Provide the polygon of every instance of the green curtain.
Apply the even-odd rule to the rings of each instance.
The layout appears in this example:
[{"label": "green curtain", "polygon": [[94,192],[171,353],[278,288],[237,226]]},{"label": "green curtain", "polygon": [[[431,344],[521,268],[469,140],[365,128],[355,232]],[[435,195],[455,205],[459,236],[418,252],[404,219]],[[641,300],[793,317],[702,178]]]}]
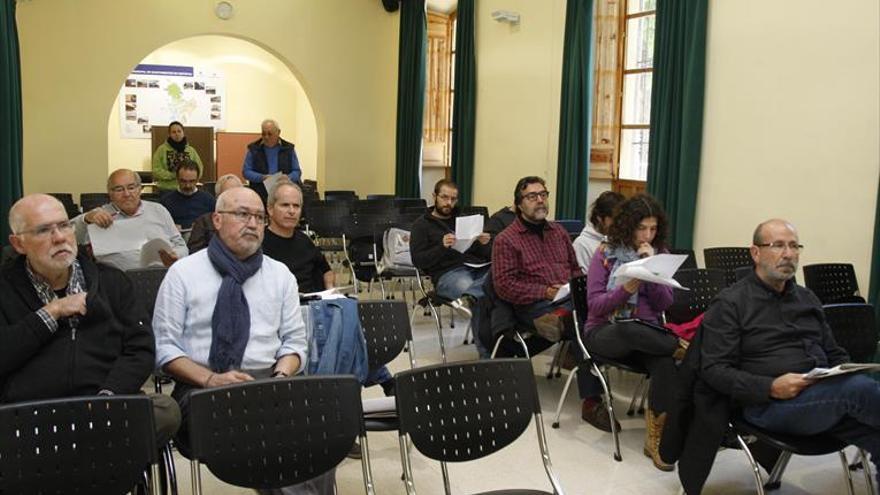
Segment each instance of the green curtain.
[{"label": "green curtain", "polygon": [[878,184],[877,204],[876,208],[875,219],[873,246],[871,261],[871,268],[869,284],[868,302],[874,305],[875,311],[877,314],[877,321],[880,326],[880,184]]},{"label": "green curtain", "polygon": [[703,114],[706,38],[708,0],[659,0],[657,4],[651,110],[649,162],[647,190],[664,204],[670,220],[670,243],[677,248],[692,248],[700,162]]},{"label": "green curtain", "polygon": [[6,244],[9,232],[8,213],[11,206],[22,195],[22,113],[19,48],[15,16],[16,0],[0,0],[0,64],[0,234],[2,238],[1,244]]},{"label": "green curtain", "polygon": [[459,204],[465,206],[471,205],[473,192],[476,100],[476,94],[475,29],[475,0],[459,0],[457,10],[456,33],[456,50],[453,113],[452,125],[453,129],[451,165],[452,180],[459,186]]},{"label": "green curtain", "polygon": [[555,207],[555,219],[584,219],[586,215],[590,152],[590,136],[592,101],[592,68],[591,61],[593,0],[568,0],[566,11],[562,76],[561,102]]},{"label": "green curtain", "polygon": [[400,11],[398,80],[395,193],[398,197],[416,198],[421,196],[421,166],[423,113],[425,97],[426,72],[427,32],[425,5],[425,0],[402,0]]}]

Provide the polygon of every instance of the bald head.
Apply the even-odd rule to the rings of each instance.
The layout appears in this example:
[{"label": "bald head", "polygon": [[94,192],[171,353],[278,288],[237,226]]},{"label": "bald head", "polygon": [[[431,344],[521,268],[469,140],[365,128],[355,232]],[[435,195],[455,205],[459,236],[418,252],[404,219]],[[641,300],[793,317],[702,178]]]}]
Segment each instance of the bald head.
[{"label": "bald head", "polygon": [[38,274],[49,281],[54,288],[62,288],[66,285],[69,275],[69,268],[77,254],[73,225],[69,220],[64,206],[55,198],[44,194],[32,194],[22,198],[11,207],[9,215],[10,224],[14,233],[9,236],[9,242],[18,253],[26,257],[31,268]]},{"label": "bald head", "polygon": [[781,228],[790,230],[797,237],[797,229],[789,222],[782,219],[769,219],[759,224],[754,231],[752,242],[753,245],[759,245],[767,242],[766,239],[766,232],[771,229]]},{"label": "bald head", "polygon": [[250,188],[239,187],[230,189],[222,193],[217,199],[213,222],[219,238],[236,257],[243,260],[249,257],[258,251],[262,243],[265,226],[265,210],[261,198]]},{"label": "bald head", "polygon": [[111,188],[119,182],[134,183],[139,187],[141,184],[141,180],[139,175],[135,172],[129,169],[123,169],[118,169],[112,172],[108,178],[107,185],[108,192],[110,192]]},{"label": "bald head", "polygon": [[39,210],[54,210],[64,212],[64,219],[67,219],[66,211],[62,203],[54,197],[46,194],[31,194],[24,197],[15,202],[9,211],[8,221],[13,234],[19,233],[31,227],[28,224],[27,214]]}]

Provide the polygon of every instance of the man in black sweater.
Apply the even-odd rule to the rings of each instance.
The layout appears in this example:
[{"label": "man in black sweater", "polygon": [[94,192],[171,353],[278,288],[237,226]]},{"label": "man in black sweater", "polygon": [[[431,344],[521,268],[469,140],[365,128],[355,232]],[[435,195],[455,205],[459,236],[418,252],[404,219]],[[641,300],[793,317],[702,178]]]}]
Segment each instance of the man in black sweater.
[{"label": "man in black sweater", "polygon": [[[11,244],[20,255],[0,271],[0,403],[88,395],[137,394],[153,369],[154,342],[145,308],[135,300],[133,285],[124,273],[113,267],[95,264],[84,256],[78,256],[73,227],[62,204],[50,196],[36,193],[22,198],[10,208]],[[180,411],[170,396],[152,396],[158,439],[162,445],[173,435],[180,423]]]},{"label": "man in black sweater", "polygon": [[431,277],[438,295],[453,301],[453,306],[470,315],[466,307],[471,301],[459,301],[464,295],[474,300],[483,296],[482,286],[489,269],[488,263],[491,257],[489,244],[490,235],[484,231],[464,253],[454,250],[458,194],[458,187],[454,182],[444,179],[437,182],[434,188],[434,207],[413,223],[411,234],[410,247],[413,264],[423,273]]},{"label": "man in black sweater", "polygon": [[796,285],[793,280],[802,248],[795,227],[788,222],[776,219],[761,223],[754,232],[751,255],[755,263],[754,272],[720,294],[712,304],[702,323],[701,376],[712,388],[730,397],[742,408],[745,419],[763,428],[785,434],[808,436],[826,432],[848,443],[859,446],[870,453],[875,469],[880,459],[880,383],[862,374],[851,374],[817,380],[806,378],[805,374],[815,367],[831,367],[850,361],[847,353],[836,344],[818,299],[810,290]]}]

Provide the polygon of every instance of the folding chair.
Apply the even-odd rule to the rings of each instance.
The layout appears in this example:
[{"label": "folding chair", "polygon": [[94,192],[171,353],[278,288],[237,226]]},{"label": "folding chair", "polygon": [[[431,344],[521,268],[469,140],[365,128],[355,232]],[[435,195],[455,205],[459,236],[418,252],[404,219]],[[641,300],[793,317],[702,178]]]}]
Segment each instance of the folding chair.
[{"label": "folding chair", "polygon": [[823,264],[813,264],[803,266],[804,280],[805,286],[813,291],[823,305],[839,303],[865,303],[865,299],[860,294],[858,284],[853,265],[848,263],[827,263]]},{"label": "folding chair", "polygon": [[451,494],[447,462],[461,462],[479,459],[499,451],[520,437],[534,417],[540,453],[552,491],[530,490],[502,490],[482,493],[486,495],[563,495],[562,485],[553,471],[546,439],[533,370],[530,361],[521,359],[500,359],[438,365],[401,372],[397,376],[397,410],[400,420],[399,440],[407,494],[412,495],[416,493],[407,439],[426,457],[441,462],[445,494]]},{"label": "folding chair", "polygon": [[733,285],[736,281],[736,269],[740,267],[753,267],[753,261],[748,247],[717,247],[713,248],[704,248],[704,255],[705,267],[708,269],[718,269],[725,272],[725,278],[728,286]]},{"label": "folding chair", "polygon": [[279,379],[267,379],[195,391],[191,395],[189,424],[192,451],[191,468],[194,495],[202,495],[200,467],[203,463],[219,480],[241,487],[259,489],[276,489],[308,481],[331,470],[344,460],[359,436],[364,449],[361,461],[366,494],[372,495],[374,491],[360,398],[361,384],[352,376],[310,376]]}]

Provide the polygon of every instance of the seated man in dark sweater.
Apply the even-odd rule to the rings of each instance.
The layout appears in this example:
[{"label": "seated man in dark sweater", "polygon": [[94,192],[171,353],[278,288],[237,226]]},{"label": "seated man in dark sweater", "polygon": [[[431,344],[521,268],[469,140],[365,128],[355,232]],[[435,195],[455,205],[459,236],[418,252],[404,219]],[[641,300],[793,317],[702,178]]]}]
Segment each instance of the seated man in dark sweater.
[{"label": "seated man in dark sweater", "polygon": [[[454,301],[452,306],[469,314],[469,310],[461,305],[473,307],[467,299],[475,300],[483,296],[482,286],[489,269],[487,262],[490,258],[490,234],[484,231],[464,253],[454,250],[458,194],[458,186],[453,182],[444,178],[436,183],[433,195],[435,204],[426,214],[415,221],[412,226],[410,247],[413,264],[423,273],[431,277],[438,296]],[[464,295],[469,297],[459,301]]]},{"label": "seated man in dark sweater", "polygon": [[185,160],[177,168],[176,175],[178,186],[178,190],[168,192],[161,197],[160,202],[169,212],[178,228],[182,230],[190,229],[194,221],[203,214],[214,211],[215,205],[215,198],[208,193],[198,190],[197,185],[199,171],[197,163],[190,160]]}]

